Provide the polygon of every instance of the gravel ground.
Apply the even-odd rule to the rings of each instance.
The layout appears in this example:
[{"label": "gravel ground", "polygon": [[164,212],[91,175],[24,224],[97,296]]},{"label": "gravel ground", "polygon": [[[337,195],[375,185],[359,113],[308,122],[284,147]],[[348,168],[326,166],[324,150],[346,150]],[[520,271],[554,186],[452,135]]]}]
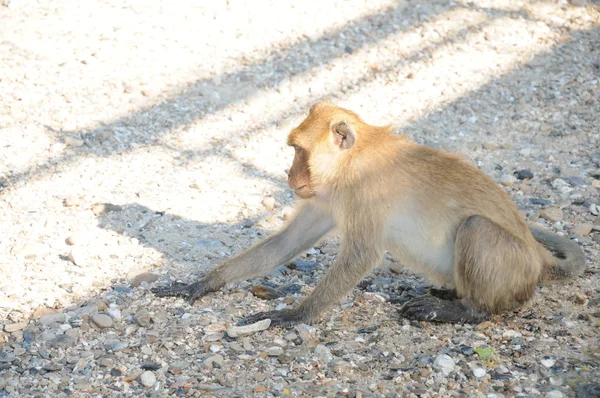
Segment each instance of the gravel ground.
[{"label": "gravel ground", "polygon": [[[430,1],[348,0],[287,2],[270,0],[213,2],[73,1],[4,0],[0,5],[0,264],[0,397],[236,396],[385,397],[505,396],[600,397],[600,7],[598,2],[527,0]],[[539,287],[534,299],[520,310],[478,325],[442,325],[399,320],[398,305],[427,288],[427,282],[388,258],[341,303],[312,325],[240,332],[230,326],[249,313],[294,305],[313,288],[338,253],[337,236],[331,235],[292,264],[282,266],[266,277],[236,284],[190,305],[181,300],[155,298],[148,289],[174,280],[186,282],[280,227],[295,203],[284,177],[293,153],[285,146],[286,134],[316,100],[325,98],[354,110],[373,124],[395,123],[399,132],[421,143],[461,153],[504,186],[527,218],[580,242],[588,259],[588,270],[578,279]]]}]

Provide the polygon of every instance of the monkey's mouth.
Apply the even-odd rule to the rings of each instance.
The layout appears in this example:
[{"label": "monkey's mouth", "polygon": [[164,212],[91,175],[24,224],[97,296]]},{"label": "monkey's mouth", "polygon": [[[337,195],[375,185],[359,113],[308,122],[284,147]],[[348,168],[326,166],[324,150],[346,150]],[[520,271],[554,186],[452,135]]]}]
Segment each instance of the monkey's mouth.
[{"label": "monkey's mouth", "polygon": [[315,195],[311,188],[307,185],[303,185],[303,186],[296,188],[294,188],[294,193],[301,198],[309,198]]}]

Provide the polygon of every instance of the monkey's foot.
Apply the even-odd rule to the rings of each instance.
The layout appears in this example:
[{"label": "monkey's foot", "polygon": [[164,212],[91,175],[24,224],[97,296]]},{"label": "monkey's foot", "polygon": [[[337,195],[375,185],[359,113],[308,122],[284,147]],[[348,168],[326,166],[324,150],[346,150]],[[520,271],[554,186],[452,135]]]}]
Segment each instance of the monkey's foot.
[{"label": "monkey's foot", "polygon": [[405,304],[400,310],[401,317],[408,319],[426,321],[454,323],[479,323],[489,318],[490,314],[487,311],[479,309],[468,303],[464,303],[458,300],[446,300],[436,297],[428,295],[424,295],[416,298]]},{"label": "monkey's foot", "polygon": [[279,311],[274,311],[260,312],[249,316],[239,321],[238,322],[238,326],[248,325],[266,319],[271,319],[271,326],[290,326],[308,321],[302,317],[297,311],[293,310],[281,310]]},{"label": "monkey's foot", "polygon": [[195,300],[205,295],[210,292],[215,291],[215,289],[211,289],[206,282],[201,281],[189,284],[176,283],[172,285],[153,288],[151,290],[152,293],[159,297],[181,297],[186,299],[192,305],[195,301]]}]

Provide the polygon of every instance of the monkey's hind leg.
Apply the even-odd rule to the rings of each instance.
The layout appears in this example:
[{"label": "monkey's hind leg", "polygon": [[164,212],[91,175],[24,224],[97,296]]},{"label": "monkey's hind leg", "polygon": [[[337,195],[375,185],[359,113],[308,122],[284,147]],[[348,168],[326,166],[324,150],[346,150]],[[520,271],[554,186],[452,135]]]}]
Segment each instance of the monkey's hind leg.
[{"label": "monkey's hind leg", "polygon": [[492,313],[497,313],[517,307],[531,297],[539,276],[541,265],[534,251],[529,246],[515,238],[501,227],[486,218],[479,216],[471,216],[461,224],[457,232],[454,259],[454,278],[457,294],[460,300],[445,300],[438,297],[428,296],[419,297],[407,303],[401,310],[401,316],[412,319],[445,322],[476,323],[483,321]]}]

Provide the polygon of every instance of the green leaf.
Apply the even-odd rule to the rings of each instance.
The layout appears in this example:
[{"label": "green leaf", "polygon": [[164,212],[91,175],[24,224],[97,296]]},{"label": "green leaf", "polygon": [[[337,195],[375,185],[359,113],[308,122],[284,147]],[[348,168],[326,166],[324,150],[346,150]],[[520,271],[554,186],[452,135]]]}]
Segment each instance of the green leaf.
[{"label": "green leaf", "polygon": [[491,361],[493,358],[494,354],[494,350],[491,346],[486,348],[475,348],[474,350],[481,360],[486,361]]}]

